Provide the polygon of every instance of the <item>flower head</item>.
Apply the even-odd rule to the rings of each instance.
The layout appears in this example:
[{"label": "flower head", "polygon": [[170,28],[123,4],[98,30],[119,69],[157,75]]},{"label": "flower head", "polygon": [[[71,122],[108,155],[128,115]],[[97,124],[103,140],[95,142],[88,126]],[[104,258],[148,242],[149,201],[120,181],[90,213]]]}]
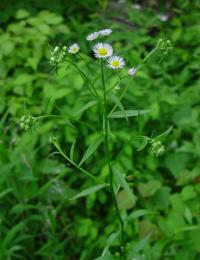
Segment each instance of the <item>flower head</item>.
[{"label": "flower head", "polygon": [[112,30],[110,29],[104,29],[99,31],[99,35],[103,36],[107,36],[111,34],[112,32]]},{"label": "flower head", "polygon": [[92,41],[98,38],[99,34],[98,32],[94,32],[94,33],[89,34],[86,39],[89,41]]},{"label": "flower head", "polygon": [[112,46],[110,44],[106,43],[97,43],[93,48],[94,54],[96,58],[107,58],[111,56],[112,56],[113,50]]},{"label": "flower head", "polygon": [[108,59],[108,64],[107,66],[112,69],[120,69],[124,67],[125,66],[125,62],[123,58],[118,56],[113,56]]},{"label": "flower head", "polygon": [[157,156],[157,157],[162,155],[165,151],[165,147],[163,146],[161,141],[157,141],[153,140],[152,139],[150,152],[156,156]]},{"label": "flower head", "polygon": [[26,130],[30,129],[30,128],[33,124],[35,122],[35,118],[30,115],[23,115],[20,120],[20,127],[22,130]]},{"label": "flower head", "polygon": [[50,60],[50,64],[53,66],[55,66],[59,63],[61,63],[64,59],[66,55],[66,46],[61,47],[57,46],[55,46],[51,54]]},{"label": "flower head", "polygon": [[133,67],[128,70],[128,74],[131,76],[134,76],[135,75],[137,71],[136,68]]},{"label": "flower head", "polygon": [[68,49],[68,52],[72,54],[75,54],[79,52],[80,48],[78,44],[76,43],[72,44]]}]

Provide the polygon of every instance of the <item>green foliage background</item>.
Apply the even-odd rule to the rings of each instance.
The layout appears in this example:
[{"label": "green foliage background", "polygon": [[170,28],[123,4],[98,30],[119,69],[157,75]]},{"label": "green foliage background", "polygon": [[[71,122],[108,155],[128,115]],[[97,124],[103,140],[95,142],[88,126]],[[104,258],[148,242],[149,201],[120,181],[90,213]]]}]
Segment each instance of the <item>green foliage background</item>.
[{"label": "green foliage background", "polygon": [[[149,153],[149,147],[137,152],[139,144],[135,141],[128,143],[118,156],[124,142],[138,134],[138,123],[136,119],[130,119],[128,123],[123,119],[116,119],[112,121],[113,134],[112,139],[113,156],[121,169],[125,173],[135,197],[135,203],[131,205],[123,191],[118,196],[119,206],[130,214],[137,210],[143,209],[153,213],[139,217],[131,216],[126,228],[130,259],[166,259],[185,260],[200,259],[200,205],[199,201],[200,189],[200,108],[199,104],[200,90],[199,72],[200,50],[200,1],[176,1],[172,4],[161,1],[147,3],[140,1],[141,9],[135,9],[131,1],[122,2],[100,1],[59,1],[1,1],[0,18],[0,141],[0,259],[53,259],[57,260],[94,259],[100,256],[107,243],[107,238],[119,228],[109,193],[105,189],[78,200],[68,200],[80,191],[93,185],[92,181],[70,165],[58,155],[49,140],[52,135],[58,136],[63,150],[68,154],[75,139],[75,160],[79,161],[87,148],[99,135],[101,128],[101,113],[95,105],[77,116],[72,116],[85,104],[92,101],[81,78],[73,68],[67,70],[62,67],[57,75],[51,71],[49,64],[50,45],[69,44],[75,41],[79,43],[83,52],[88,53],[88,47],[85,38],[89,32],[110,26],[114,32],[111,38],[113,44],[131,65],[137,66],[145,55],[155,46],[160,37],[172,39],[174,50],[160,62],[160,54],[155,55],[141,70],[132,84],[123,102],[125,107],[135,109],[151,109],[151,112],[143,117],[142,134],[150,136],[158,135],[174,124],[173,130],[164,141],[166,148],[165,154],[157,159]],[[84,168],[88,169],[96,176],[100,176],[105,180],[108,172],[101,145],[91,158],[84,163]],[[26,133],[20,131],[19,124],[21,116],[27,113],[37,116],[45,114],[56,114],[64,116],[65,120],[52,118],[42,120]],[[110,250],[113,255],[98,259],[118,259],[119,242],[116,238]],[[158,15],[163,13],[170,16],[166,22],[161,21]],[[99,69],[95,61],[91,59],[95,69]]]}]

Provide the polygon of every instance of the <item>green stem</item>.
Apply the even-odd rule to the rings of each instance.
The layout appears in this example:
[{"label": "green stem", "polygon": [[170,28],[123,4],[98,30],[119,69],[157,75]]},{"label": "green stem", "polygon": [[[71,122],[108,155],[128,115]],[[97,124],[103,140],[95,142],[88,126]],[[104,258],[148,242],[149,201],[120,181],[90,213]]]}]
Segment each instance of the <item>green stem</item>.
[{"label": "green stem", "polygon": [[163,40],[159,40],[155,48],[142,60],[141,64],[140,64],[136,67],[136,71],[141,68],[142,65],[153,55],[156,50],[157,52],[158,46],[159,48],[160,42]]},{"label": "green stem", "polygon": [[111,157],[109,147],[109,125],[108,110],[108,106],[106,92],[105,80],[104,75],[103,61],[101,58],[100,62],[101,70],[101,76],[103,91],[104,112],[103,115],[104,135],[104,142],[106,158],[106,161],[108,165],[109,171],[110,189],[112,196],[113,201],[116,211],[118,219],[120,224],[121,230],[121,238],[122,250],[123,258],[126,259],[126,247],[125,236],[124,223],[121,216],[119,208],[117,202],[114,190],[113,177],[113,172],[111,164]]},{"label": "green stem", "polygon": [[64,116],[52,115],[41,115],[43,116],[34,117],[34,119],[39,120],[37,119],[51,118],[64,118]]},{"label": "green stem", "polygon": [[80,171],[84,173],[84,174],[88,176],[97,182],[102,184],[103,182],[101,181],[90,173],[81,167],[79,166],[66,155],[62,150],[58,144],[59,143],[54,142],[54,144],[59,153],[71,164]]}]

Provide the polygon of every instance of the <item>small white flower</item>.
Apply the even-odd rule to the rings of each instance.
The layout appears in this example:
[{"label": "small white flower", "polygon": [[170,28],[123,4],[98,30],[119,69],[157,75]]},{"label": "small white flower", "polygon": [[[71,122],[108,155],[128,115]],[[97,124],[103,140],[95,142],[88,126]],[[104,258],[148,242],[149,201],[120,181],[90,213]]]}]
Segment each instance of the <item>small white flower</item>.
[{"label": "small white flower", "polygon": [[59,50],[59,46],[56,46],[54,49],[54,53],[55,53]]},{"label": "small white flower", "polygon": [[72,54],[75,54],[79,52],[80,48],[78,44],[76,43],[72,44],[68,49],[68,52]]},{"label": "small white flower", "polygon": [[131,76],[134,76],[135,75],[137,71],[136,68],[133,67],[128,70],[128,74]]},{"label": "small white flower", "polygon": [[131,6],[133,9],[140,10],[141,8],[142,7],[138,4],[134,4]]},{"label": "small white flower", "polygon": [[169,16],[166,14],[161,14],[157,16],[160,21],[165,22],[169,19]]},{"label": "small white flower", "polygon": [[104,29],[99,31],[99,35],[103,36],[107,36],[111,34],[112,32],[112,30],[110,29]]},{"label": "small white flower", "polygon": [[125,66],[125,62],[123,58],[118,56],[113,56],[108,59],[108,64],[107,66],[112,69],[120,69],[124,67]]},{"label": "small white flower", "polygon": [[99,34],[98,32],[94,32],[94,33],[89,34],[86,39],[89,41],[92,41],[98,38]]},{"label": "small white flower", "polygon": [[113,53],[113,49],[111,45],[107,43],[98,43],[93,47],[94,55],[97,58],[106,58],[111,57]]}]

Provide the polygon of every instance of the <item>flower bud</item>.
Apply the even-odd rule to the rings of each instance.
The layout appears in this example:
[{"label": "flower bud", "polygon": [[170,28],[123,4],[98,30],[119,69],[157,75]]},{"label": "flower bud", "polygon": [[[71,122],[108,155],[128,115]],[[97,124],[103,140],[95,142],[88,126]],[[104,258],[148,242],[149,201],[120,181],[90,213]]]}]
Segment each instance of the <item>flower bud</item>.
[{"label": "flower bud", "polygon": [[59,46],[56,46],[54,49],[54,53],[58,52],[59,48]]}]

